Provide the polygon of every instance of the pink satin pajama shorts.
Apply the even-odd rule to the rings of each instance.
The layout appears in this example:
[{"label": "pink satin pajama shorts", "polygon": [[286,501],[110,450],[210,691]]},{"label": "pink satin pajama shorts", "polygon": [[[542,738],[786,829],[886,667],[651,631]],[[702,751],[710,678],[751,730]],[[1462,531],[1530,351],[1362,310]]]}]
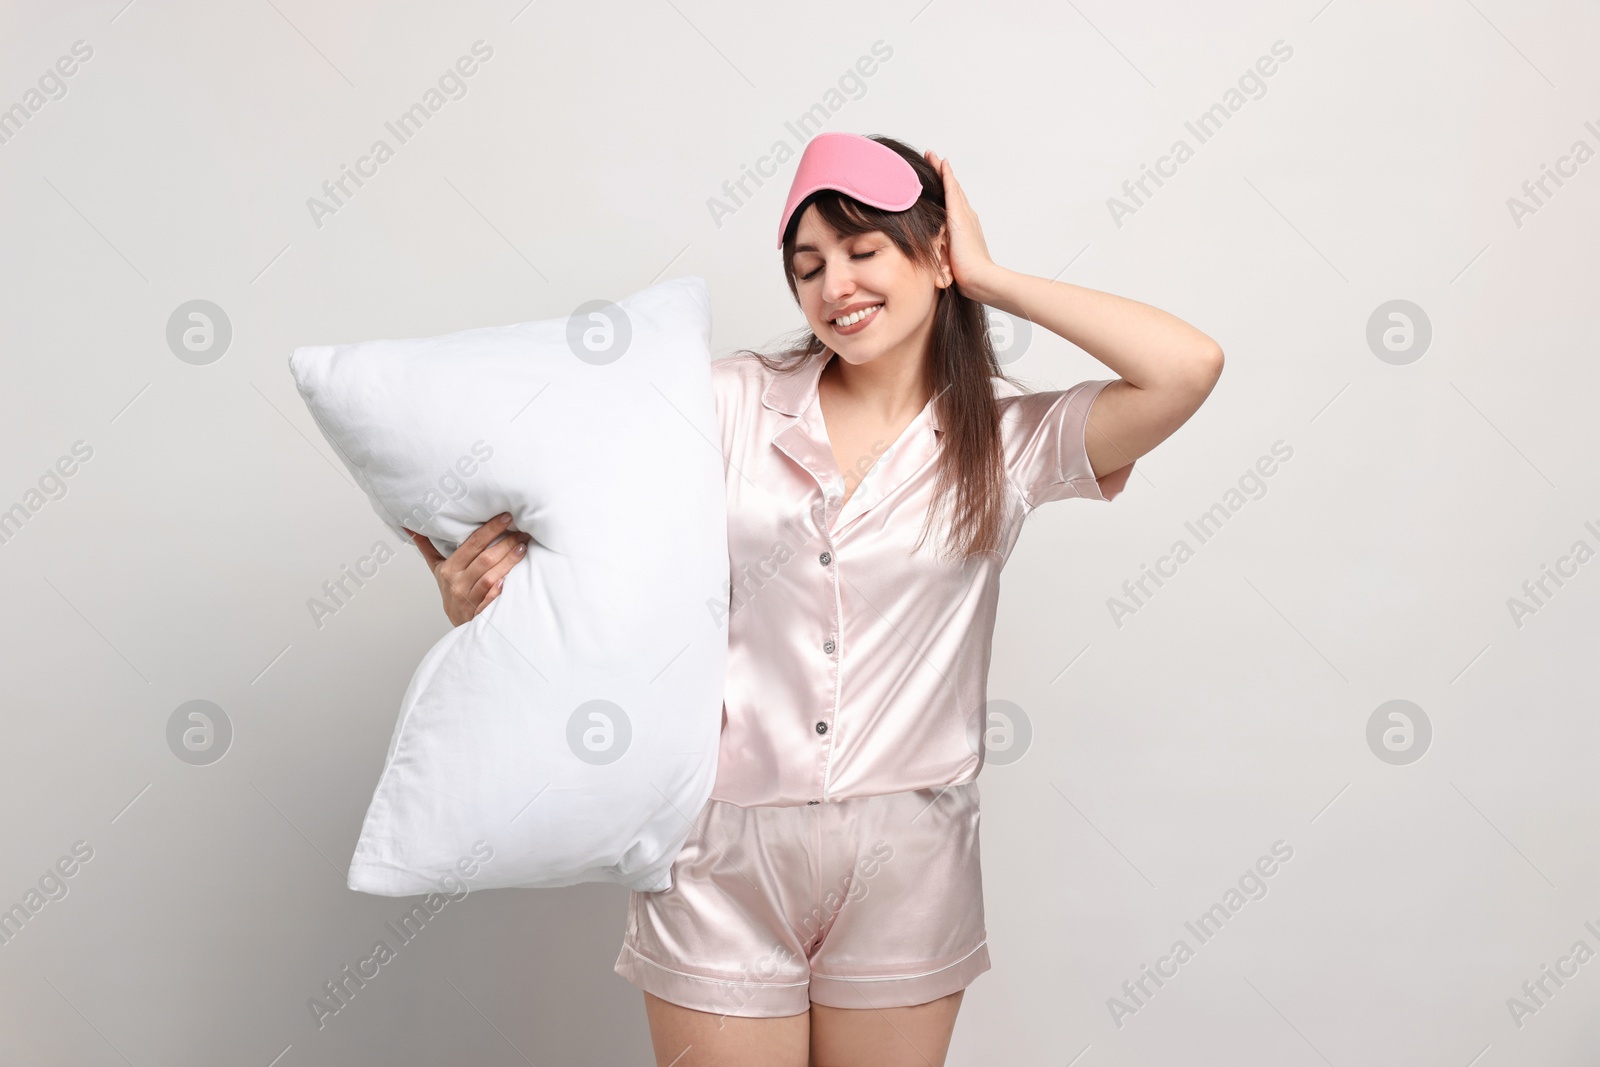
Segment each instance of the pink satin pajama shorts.
[{"label": "pink satin pajama shorts", "polygon": [[773,1018],[803,1013],[813,1003],[842,1008],[886,1008],[924,1003],[963,989],[988,968],[979,855],[979,793],[976,782],[809,805],[747,807],[708,799],[672,868],[672,888],[657,893],[631,892],[624,944],[613,969],[636,987],[681,1006],[724,1015]]}]

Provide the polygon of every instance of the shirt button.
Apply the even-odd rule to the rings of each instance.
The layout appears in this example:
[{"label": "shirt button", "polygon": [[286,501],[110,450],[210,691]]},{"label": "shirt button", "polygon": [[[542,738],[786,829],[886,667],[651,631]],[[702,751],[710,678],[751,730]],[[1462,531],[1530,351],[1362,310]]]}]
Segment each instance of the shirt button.
[{"label": "shirt button", "polygon": [[832,556],[830,551],[823,551],[819,557],[819,562],[825,566],[829,565],[832,561]]},{"label": "shirt button", "polygon": [[828,729],[827,723],[823,721],[818,721],[815,725],[816,732],[819,734],[826,734]]},{"label": "shirt button", "polygon": [[831,640],[826,640],[822,646],[824,652],[831,655],[835,650],[835,643]]}]

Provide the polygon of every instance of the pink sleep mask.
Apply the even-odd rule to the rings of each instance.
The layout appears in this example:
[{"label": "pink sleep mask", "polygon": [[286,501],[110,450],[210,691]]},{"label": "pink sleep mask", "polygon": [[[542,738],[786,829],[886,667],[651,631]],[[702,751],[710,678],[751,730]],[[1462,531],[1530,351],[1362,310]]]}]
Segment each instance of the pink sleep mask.
[{"label": "pink sleep mask", "polygon": [[838,190],[865,204],[889,211],[901,211],[910,208],[922,193],[922,184],[911,164],[893,149],[869,138],[848,132],[824,132],[815,136],[804,148],[780,222],[777,247],[782,248],[784,233],[796,208],[811,194],[822,189]]}]

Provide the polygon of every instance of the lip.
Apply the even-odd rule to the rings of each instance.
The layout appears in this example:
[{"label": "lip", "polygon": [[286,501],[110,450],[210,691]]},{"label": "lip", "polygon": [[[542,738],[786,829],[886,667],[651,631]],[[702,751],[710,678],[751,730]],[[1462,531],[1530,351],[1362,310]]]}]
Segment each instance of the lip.
[{"label": "lip", "polygon": [[883,305],[882,302],[865,302],[839,312],[840,316],[849,314],[864,307],[875,307],[875,309],[864,318],[847,327],[834,326],[830,320],[830,328],[836,333],[842,336],[852,335],[863,330],[875,320]]},{"label": "lip", "polygon": [[832,315],[824,317],[830,323],[835,319],[874,305],[885,303],[881,300],[864,300],[853,303],[835,311]]}]

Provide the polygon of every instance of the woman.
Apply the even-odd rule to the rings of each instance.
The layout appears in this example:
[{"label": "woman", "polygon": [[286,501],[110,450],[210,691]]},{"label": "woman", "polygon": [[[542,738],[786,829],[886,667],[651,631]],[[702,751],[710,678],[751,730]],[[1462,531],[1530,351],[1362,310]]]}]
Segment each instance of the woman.
[{"label": "woman", "polygon": [[[662,893],[631,893],[626,937],[614,970],[642,989],[659,1065],[942,1065],[965,987],[989,966],[982,911],[976,776],[982,764],[986,689],[999,574],[1027,514],[1043,502],[1077,496],[1108,501],[1122,490],[1136,460],[1174,432],[1206,399],[1223,367],[1218,343],[1171,315],[1129,299],[1014,272],[996,265],[949,162],[889,138],[833,133],[818,135],[803,154],[780,226],[786,280],[810,327],[806,341],[777,360],[746,351],[712,365],[727,479],[730,559],[729,660],[717,780]],[[1073,342],[1120,376],[1059,391],[1025,392],[1001,372],[991,345],[984,304],[1038,324]],[[418,535],[453,623],[466,622],[497,597],[505,573],[525,555],[526,533],[493,541],[502,528],[490,522],[446,559]]]}]

